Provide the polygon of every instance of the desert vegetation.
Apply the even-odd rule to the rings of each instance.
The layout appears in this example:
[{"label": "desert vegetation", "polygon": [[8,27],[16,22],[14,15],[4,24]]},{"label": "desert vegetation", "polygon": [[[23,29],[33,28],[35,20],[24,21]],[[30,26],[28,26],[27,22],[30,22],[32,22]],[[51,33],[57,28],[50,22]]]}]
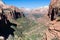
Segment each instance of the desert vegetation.
[{"label": "desert vegetation", "polygon": [[16,21],[21,24],[16,27],[12,26],[11,27],[15,30],[14,35],[13,39],[11,36],[11,35],[7,38],[10,40],[14,40],[12,39],[17,40],[40,40],[44,39],[44,35],[45,35],[44,31],[47,29],[45,25],[40,23],[38,23],[33,20],[31,20],[25,17],[23,17],[16,20]]}]

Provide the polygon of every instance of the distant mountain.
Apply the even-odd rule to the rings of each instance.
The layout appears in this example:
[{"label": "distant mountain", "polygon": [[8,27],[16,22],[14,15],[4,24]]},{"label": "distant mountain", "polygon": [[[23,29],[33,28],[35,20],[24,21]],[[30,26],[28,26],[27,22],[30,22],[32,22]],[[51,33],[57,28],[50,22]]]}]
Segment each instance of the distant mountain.
[{"label": "distant mountain", "polygon": [[24,7],[20,8],[23,12],[25,12],[29,14],[36,14],[37,12],[37,14],[41,13],[44,14],[48,13],[48,11],[49,7],[47,6],[42,6],[44,7],[34,8],[35,9],[23,8]]},{"label": "distant mountain", "polygon": [[28,19],[36,20],[36,18],[46,17],[44,16],[47,15],[49,7],[47,6],[43,6],[45,7],[33,8],[35,9],[23,8],[25,7],[20,8],[21,12],[22,10],[23,12]]},{"label": "distant mountain", "polygon": [[48,13],[48,11],[49,7],[47,6],[43,6],[43,7],[32,9],[32,13],[39,13],[37,14],[41,13],[44,14]]}]

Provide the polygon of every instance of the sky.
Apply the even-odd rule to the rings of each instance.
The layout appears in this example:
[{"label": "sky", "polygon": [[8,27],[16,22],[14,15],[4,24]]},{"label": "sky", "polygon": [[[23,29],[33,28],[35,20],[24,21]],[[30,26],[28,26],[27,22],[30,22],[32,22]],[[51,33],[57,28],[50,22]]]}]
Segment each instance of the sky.
[{"label": "sky", "polygon": [[6,3],[5,4],[9,5],[13,5],[19,8],[23,7],[26,8],[36,8],[44,6],[48,6],[50,2],[50,0],[4,0],[2,1]]}]

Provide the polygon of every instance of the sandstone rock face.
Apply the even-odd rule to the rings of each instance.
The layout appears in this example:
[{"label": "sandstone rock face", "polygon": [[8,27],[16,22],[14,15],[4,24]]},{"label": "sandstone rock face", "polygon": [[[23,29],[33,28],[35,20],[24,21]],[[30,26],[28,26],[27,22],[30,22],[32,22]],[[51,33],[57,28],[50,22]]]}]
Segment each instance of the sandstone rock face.
[{"label": "sandstone rock face", "polygon": [[[6,40],[10,34],[13,36],[14,36],[14,31],[16,31],[12,28],[10,27],[12,26],[17,27],[17,25],[21,25],[15,20],[21,17],[25,17],[24,16],[23,12],[20,11],[20,9],[14,6],[9,6],[4,3],[0,0],[0,40]],[[2,36],[4,37],[1,37]]]},{"label": "sandstone rock face", "polygon": [[51,0],[49,7],[49,10],[48,15],[51,19],[52,20],[56,19],[57,16],[60,16],[60,0]]},{"label": "sandstone rock face", "polygon": [[[60,40],[60,24],[59,26],[60,22],[60,21],[54,20],[53,22],[52,20],[49,26],[47,32],[46,30],[47,40]],[[57,17],[60,17],[60,16],[58,16],[60,12],[59,13],[60,9],[60,0],[51,0],[49,7],[49,13],[47,13],[52,17],[53,17],[57,15]],[[57,11],[56,12],[56,10],[57,10]],[[51,16],[51,15],[52,15],[53,16]],[[56,19],[57,19],[57,18],[56,17]]]},{"label": "sandstone rock face", "polygon": [[23,12],[20,11],[20,9],[14,6],[9,6],[2,2],[2,0],[0,2],[0,13],[4,14],[3,15],[7,16],[8,19],[14,18],[15,19],[19,18],[23,16],[24,16]]}]

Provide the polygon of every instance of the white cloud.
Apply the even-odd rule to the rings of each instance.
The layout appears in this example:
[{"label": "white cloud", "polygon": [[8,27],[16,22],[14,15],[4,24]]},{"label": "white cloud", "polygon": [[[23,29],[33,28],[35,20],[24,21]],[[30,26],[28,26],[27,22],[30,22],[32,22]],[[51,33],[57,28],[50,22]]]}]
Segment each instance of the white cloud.
[{"label": "white cloud", "polygon": [[28,11],[31,9],[29,8],[24,8]]},{"label": "white cloud", "polygon": [[48,8],[50,6],[42,6],[39,8]]}]

